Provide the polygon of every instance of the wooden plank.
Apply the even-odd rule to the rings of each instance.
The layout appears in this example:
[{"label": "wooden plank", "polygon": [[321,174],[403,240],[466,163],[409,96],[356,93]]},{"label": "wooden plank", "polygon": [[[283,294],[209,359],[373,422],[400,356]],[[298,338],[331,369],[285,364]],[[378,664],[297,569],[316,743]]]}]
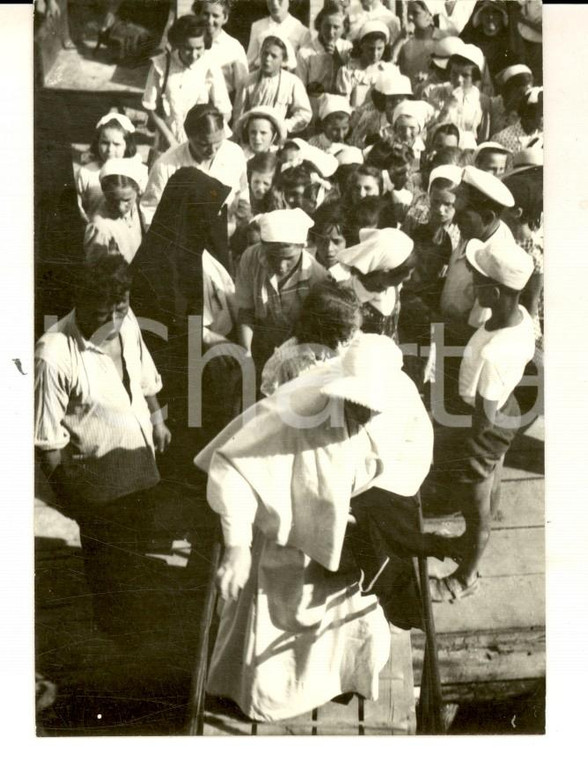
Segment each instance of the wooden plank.
[{"label": "wooden plank", "polygon": [[380,693],[377,702],[365,700],[364,704],[363,719],[364,729],[385,729],[386,734],[407,734],[414,733],[416,729],[416,721],[413,676],[413,663],[410,632],[391,626],[391,651],[389,661],[380,678]]},{"label": "wooden plank", "polygon": [[330,701],[321,706],[317,710],[317,725],[320,733],[321,727],[328,726],[354,726],[356,734],[359,721],[359,702],[355,695],[347,705],[337,702]]},{"label": "wooden plank", "polygon": [[[545,533],[543,528],[535,527],[497,530],[493,529],[487,548],[480,565],[480,572],[483,580],[487,578],[514,575],[544,574],[545,568]],[[441,561],[431,557],[428,562],[430,576],[443,577],[451,573],[455,567],[455,563],[450,560]]]},{"label": "wooden plank", "polygon": [[525,576],[491,577],[481,577],[480,590],[476,595],[465,598],[454,604],[448,603],[434,604],[434,611],[437,633],[490,630],[513,628],[539,628],[545,626],[545,580],[543,575],[527,575]]},{"label": "wooden plank", "polygon": [[458,703],[497,701],[526,696],[534,692],[541,681],[537,679],[515,679],[504,681],[454,684],[444,685],[442,690],[444,702]]},{"label": "wooden plank", "polygon": [[256,735],[261,736],[308,736],[313,734],[313,723],[309,721],[305,723],[291,723],[282,721],[274,723],[258,723],[256,727]]},{"label": "wooden plank", "polygon": [[254,723],[248,723],[224,714],[205,711],[204,716],[204,736],[225,736],[229,735],[238,736],[251,736]]}]

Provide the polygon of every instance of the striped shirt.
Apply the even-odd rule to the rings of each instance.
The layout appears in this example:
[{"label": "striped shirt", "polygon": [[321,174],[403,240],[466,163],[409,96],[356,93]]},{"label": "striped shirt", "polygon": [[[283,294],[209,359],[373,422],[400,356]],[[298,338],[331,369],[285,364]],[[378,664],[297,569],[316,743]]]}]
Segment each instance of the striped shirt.
[{"label": "striped shirt", "polygon": [[128,393],[111,358],[98,347],[83,337],[75,322],[75,309],[40,338],[35,350],[35,445],[40,451],[61,450],[64,473],[83,498],[91,502],[107,502],[155,485],[159,480],[153,446],[150,414],[145,397],[155,395],[162,387],[161,379],[143,341],[137,320],[131,311],[124,319],[120,331],[123,364],[128,378]]}]

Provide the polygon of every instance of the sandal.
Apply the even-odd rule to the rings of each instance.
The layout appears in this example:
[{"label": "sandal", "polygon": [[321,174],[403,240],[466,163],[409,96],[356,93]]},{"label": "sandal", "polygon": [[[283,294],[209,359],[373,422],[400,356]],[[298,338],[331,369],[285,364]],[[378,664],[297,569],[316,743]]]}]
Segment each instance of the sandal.
[{"label": "sandal", "polygon": [[432,602],[448,602],[452,603],[461,599],[476,594],[479,588],[479,574],[469,585],[465,586],[463,584],[455,574],[440,578],[429,577],[429,585]]}]

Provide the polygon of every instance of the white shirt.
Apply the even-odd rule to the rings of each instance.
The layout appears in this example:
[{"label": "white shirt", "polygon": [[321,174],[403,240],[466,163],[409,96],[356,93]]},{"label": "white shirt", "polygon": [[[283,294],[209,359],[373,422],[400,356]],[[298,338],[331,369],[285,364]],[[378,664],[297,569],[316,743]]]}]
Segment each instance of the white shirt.
[{"label": "white shirt", "polygon": [[372,9],[368,11],[364,10],[361,3],[357,2],[350,5],[347,15],[349,22],[349,30],[348,39],[354,40],[359,36],[362,26],[368,21],[376,20],[381,21],[387,25],[390,31],[390,44],[393,44],[400,33],[401,29],[400,21],[394,12],[390,10],[380,2]]},{"label": "white shirt", "polygon": [[151,419],[145,397],[154,395],[162,389],[161,379],[142,338],[138,323],[131,310],[123,321],[120,331],[123,358],[130,384],[130,398],[112,359],[96,345],[83,337],[76,323],[74,310],[61,320],[38,341],[35,352],[35,446],[42,451],[61,450],[63,467],[67,476],[76,486],[84,498],[93,502],[110,501],[154,485],[159,481],[153,446]]},{"label": "white shirt", "polygon": [[287,39],[292,45],[296,54],[301,47],[309,44],[311,37],[309,30],[297,19],[288,13],[282,22],[275,22],[270,16],[260,19],[252,24],[250,34],[250,39],[247,54],[247,59],[250,70],[251,71],[259,67],[259,56],[261,49],[261,41],[267,34],[274,33],[278,36]]},{"label": "white shirt", "polygon": [[249,70],[245,50],[239,41],[222,30],[217,37],[212,42],[208,54],[213,62],[222,69],[224,75],[227,88],[230,93],[234,92],[247,75]]},{"label": "white shirt", "polygon": [[464,401],[470,405],[475,406],[476,394],[487,400],[498,403],[498,409],[503,406],[522,378],[527,364],[534,356],[535,344],[533,321],[524,307],[519,306],[521,321],[512,327],[490,331],[484,326],[478,329],[466,346],[459,373],[459,392]]},{"label": "white shirt", "polygon": [[[76,189],[79,209],[83,219],[87,222],[99,211],[99,208],[104,199],[99,176],[103,164],[94,161],[90,163],[80,166],[75,179]],[[140,164],[139,173],[139,190],[141,194],[144,190],[147,182],[148,172],[147,168],[142,162],[141,157],[138,153],[132,158]]]},{"label": "white shirt", "polygon": [[[153,58],[146,85],[142,103],[144,108],[151,111],[155,110],[161,97],[166,118],[166,122],[178,141],[182,142],[187,139],[183,126],[184,120],[188,112],[194,105],[213,103],[223,115],[226,121],[230,120],[232,108],[223,74],[221,70],[206,52],[190,66],[185,66],[180,60],[176,51],[170,53],[164,53]],[[161,92],[164,81],[169,54],[169,70],[164,94]]]},{"label": "white shirt", "polygon": [[195,161],[190,152],[188,142],[169,149],[156,161],[151,170],[145,192],[140,202],[140,206],[146,227],[150,225],[157,207],[169,178],[180,168],[194,166],[232,189],[227,199],[228,208],[234,207],[239,200],[243,200],[249,203],[249,189],[247,179],[247,166],[245,156],[240,146],[228,140],[224,140],[212,161],[205,164],[199,164]]}]

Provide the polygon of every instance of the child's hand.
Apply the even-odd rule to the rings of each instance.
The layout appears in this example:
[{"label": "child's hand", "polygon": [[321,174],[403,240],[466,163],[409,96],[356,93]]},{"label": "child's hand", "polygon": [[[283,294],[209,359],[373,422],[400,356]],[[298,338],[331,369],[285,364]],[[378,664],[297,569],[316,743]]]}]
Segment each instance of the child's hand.
[{"label": "child's hand", "polygon": [[155,449],[158,453],[164,453],[170,445],[172,436],[171,432],[164,422],[158,422],[153,425],[153,441]]}]

